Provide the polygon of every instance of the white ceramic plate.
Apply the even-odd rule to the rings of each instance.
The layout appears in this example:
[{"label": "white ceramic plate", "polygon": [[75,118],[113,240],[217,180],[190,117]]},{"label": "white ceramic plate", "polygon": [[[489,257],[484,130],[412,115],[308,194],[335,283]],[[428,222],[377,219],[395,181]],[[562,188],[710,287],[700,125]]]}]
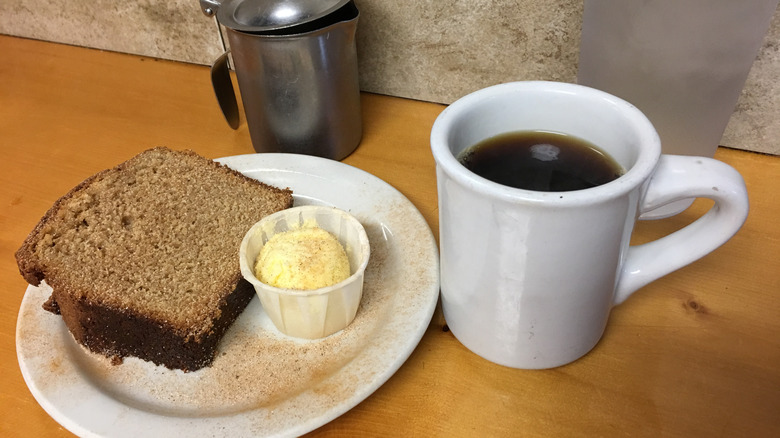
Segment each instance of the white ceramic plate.
[{"label": "white ceramic plate", "polygon": [[306,433],[334,419],[364,400],[393,375],[417,346],[431,319],[439,293],[438,251],[429,226],[416,208],[394,188],[368,173],[339,162],[308,156],[281,154],[251,154],[217,160],[253,178],[294,191],[296,205],[313,204],[332,205],[354,214],[366,228],[373,252],[366,273],[364,297],[355,320],[347,329],[321,340],[301,342],[278,333],[255,297],[223,339],[213,366],[190,373],[174,371],[129,357],[119,366],[112,366],[105,358],[88,352],[74,341],[59,317],[40,308],[51,292],[45,287],[28,287],[18,317],[16,337],[18,358],[24,379],[37,401],[53,418],[69,430],[81,436],[154,437],[187,436],[292,436]]}]

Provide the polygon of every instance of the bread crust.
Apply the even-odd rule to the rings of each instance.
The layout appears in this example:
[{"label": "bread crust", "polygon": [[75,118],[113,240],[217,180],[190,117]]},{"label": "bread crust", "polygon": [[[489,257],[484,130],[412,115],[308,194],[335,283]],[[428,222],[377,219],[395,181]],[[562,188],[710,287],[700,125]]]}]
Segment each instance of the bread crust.
[{"label": "bread crust", "polygon": [[186,372],[196,370],[211,364],[215,357],[218,343],[226,331],[248,304],[254,295],[254,290],[250,283],[240,277],[235,289],[222,300],[219,310],[220,316],[213,321],[212,329],[197,339],[190,337],[183,338],[176,334],[176,330],[168,324],[127,309],[116,309],[100,305],[55,284],[48,305],[55,305],[75,340],[92,351],[110,358],[114,364],[122,363],[123,358],[131,356],[141,358],[172,369],[180,369]]},{"label": "bread crust", "polygon": [[252,286],[242,278],[236,262],[235,272],[221,288],[217,304],[208,310],[210,318],[194,330],[190,327],[183,327],[141,312],[131,306],[120,307],[100,300],[86,293],[82,285],[72,283],[58,265],[41,260],[36,252],[36,246],[42,242],[44,230],[55,225],[59,214],[75,196],[113,172],[120,172],[126,169],[131,161],[146,153],[180,154],[198,158],[198,162],[233,178],[237,177],[259,187],[265,193],[271,193],[282,209],[292,207],[292,192],[288,189],[281,189],[264,184],[227,167],[201,157],[192,151],[175,152],[165,148],[154,148],[112,168],[97,173],[87,178],[56,201],[27,237],[15,255],[20,273],[29,284],[38,285],[44,280],[53,288],[53,294],[42,307],[51,312],[60,314],[75,340],[92,351],[109,357],[119,364],[124,357],[133,356],[175,369],[193,371],[208,365],[213,361],[219,341],[229,327],[247,305],[254,295]]}]

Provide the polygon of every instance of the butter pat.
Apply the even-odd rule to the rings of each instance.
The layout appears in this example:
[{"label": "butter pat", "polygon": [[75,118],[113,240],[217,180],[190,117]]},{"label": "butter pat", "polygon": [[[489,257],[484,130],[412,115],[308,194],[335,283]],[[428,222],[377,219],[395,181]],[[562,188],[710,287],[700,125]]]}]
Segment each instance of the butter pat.
[{"label": "butter pat", "polygon": [[255,263],[255,274],[260,281],[269,285],[280,288],[302,290],[310,290],[333,285],[344,280],[350,276],[350,266],[345,250],[332,234],[318,227],[307,227],[287,231],[273,235],[263,247]]}]

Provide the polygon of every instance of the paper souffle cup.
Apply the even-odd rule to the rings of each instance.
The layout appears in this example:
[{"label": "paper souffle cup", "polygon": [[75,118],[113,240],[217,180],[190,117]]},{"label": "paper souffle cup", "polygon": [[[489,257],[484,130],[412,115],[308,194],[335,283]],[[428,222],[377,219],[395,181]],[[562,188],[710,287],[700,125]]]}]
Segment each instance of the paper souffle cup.
[{"label": "paper souffle cup", "polygon": [[[369,241],[364,228],[356,218],[340,209],[324,206],[302,206],[288,209],[269,215],[251,227],[243,239],[240,248],[240,266],[243,277],[253,285],[261,301],[263,307],[277,329],[287,335],[300,338],[313,339],[324,337],[335,333],[349,325],[355,317],[362,295],[364,276],[370,253]],[[273,287],[262,282],[255,276],[254,267],[257,257],[265,243],[275,234],[309,225],[312,220],[321,228],[333,234],[345,249],[350,266],[350,277],[334,285],[311,290],[298,290]]]}]

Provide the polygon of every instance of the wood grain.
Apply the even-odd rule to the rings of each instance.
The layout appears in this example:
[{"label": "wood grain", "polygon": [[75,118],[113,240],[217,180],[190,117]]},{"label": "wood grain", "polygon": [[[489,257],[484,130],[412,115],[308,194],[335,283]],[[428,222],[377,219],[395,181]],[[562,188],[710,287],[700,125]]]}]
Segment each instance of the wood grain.
[{"label": "wood grain", "polygon": [[[589,355],[570,365],[547,371],[513,370],[489,363],[465,349],[446,328],[439,310],[414,354],[391,379],[364,402],[309,436],[594,436],[683,437],[780,436],[780,242],[778,181],[780,158],[721,148],[715,157],[732,165],[744,175],[751,198],[751,213],[742,230],[724,246],[703,259],[643,288],[613,312],[603,340]],[[149,147],[164,145],[177,149],[190,148],[210,158],[253,152],[245,123],[236,131],[230,130],[219,112],[205,67],[0,36],[4,62],[0,64],[0,289],[0,383],[0,436],[70,436],[34,400],[21,377],[15,353],[15,323],[26,284],[18,272],[12,254],[48,207],[67,190],[96,171],[109,167]],[[443,106],[365,93],[362,97],[365,135],[359,149],[343,161],[372,173],[397,188],[418,207],[434,231],[438,234],[435,170],[428,143],[430,128]],[[673,231],[698,217],[709,205],[697,201],[693,208],[672,219],[639,223],[633,241],[646,241]]]}]

